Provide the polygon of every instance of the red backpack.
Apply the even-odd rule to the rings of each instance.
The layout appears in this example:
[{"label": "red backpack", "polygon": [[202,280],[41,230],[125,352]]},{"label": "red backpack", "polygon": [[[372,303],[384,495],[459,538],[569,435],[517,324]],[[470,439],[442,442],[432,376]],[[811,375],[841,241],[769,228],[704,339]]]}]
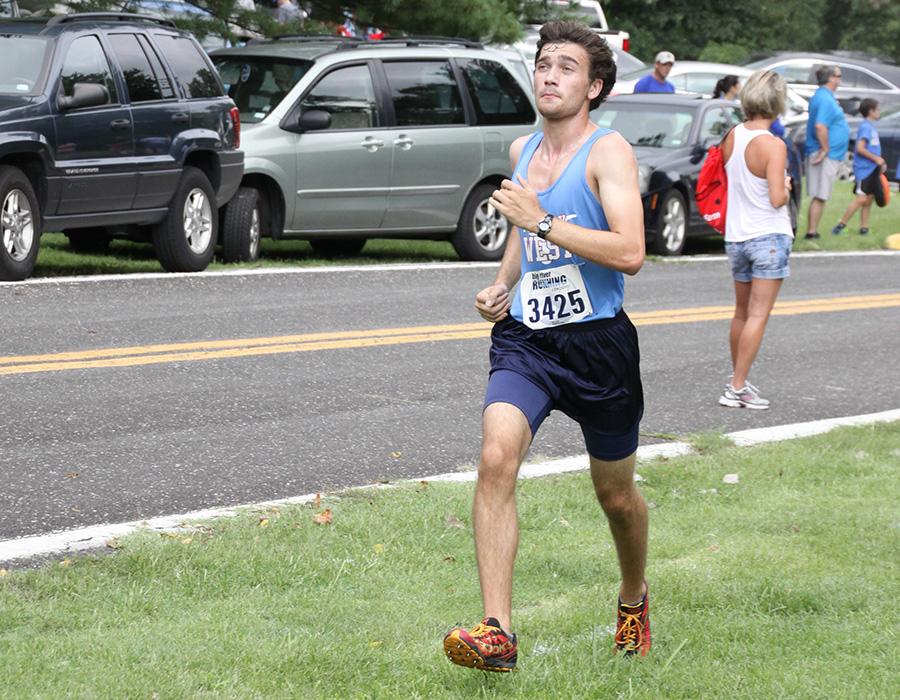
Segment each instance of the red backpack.
[{"label": "red backpack", "polygon": [[721,150],[721,146],[728,134],[719,144],[711,146],[708,150],[697,181],[695,199],[698,210],[707,224],[724,236],[727,207],[727,176]]}]

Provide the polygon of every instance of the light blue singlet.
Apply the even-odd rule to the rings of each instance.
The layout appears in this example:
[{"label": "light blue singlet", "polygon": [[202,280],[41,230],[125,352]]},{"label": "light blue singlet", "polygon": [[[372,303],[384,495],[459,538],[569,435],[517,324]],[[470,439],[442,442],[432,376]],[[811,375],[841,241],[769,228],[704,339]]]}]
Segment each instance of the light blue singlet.
[{"label": "light blue singlet", "polygon": [[[510,311],[512,317],[532,328],[544,328],[614,317],[622,307],[624,287],[623,274],[576,256],[528,231],[517,228],[521,245],[521,276]],[[567,165],[560,177],[548,188],[538,193],[539,202],[546,212],[585,228],[600,232],[609,230],[609,225],[602,207],[586,182],[585,171],[590,150],[598,138],[610,133],[610,129],[598,128],[585,142]],[[517,183],[516,175],[527,180],[528,166],[543,137],[543,132],[536,132],[526,143],[512,178]]]}]

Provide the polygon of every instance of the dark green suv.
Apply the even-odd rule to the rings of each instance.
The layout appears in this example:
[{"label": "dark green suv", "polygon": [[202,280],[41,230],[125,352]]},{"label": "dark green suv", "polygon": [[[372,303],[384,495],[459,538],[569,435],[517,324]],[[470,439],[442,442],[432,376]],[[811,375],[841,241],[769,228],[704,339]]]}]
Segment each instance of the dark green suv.
[{"label": "dark green suv", "polygon": [[205,268],[213,256],[218,234],[218,212],[238,189],[243,171],[243,154],[239,149],[239,112],[226,93],[213,65],[194,39],[168,21],[123,13],[87,13],[40,18],[0,19],[0,280],[20,280],[32,274],[42,230],[64,231],[77,251],[104,247],[115,235],[152,241],[161,264],[169,271],[197,271]]}]

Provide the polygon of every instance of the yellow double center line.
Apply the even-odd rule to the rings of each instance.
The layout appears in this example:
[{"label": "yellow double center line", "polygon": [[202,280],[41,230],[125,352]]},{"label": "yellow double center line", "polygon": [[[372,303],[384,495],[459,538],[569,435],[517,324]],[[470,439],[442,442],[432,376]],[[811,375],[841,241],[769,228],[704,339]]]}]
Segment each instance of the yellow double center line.
[{"label": "yellow double center line", "polygon": [[[31,355],[0,357],[0,375],[9,375],[83,369],[121,367],[303,352],[373,347],[391,345],[484,338],[489,335],[492,326],[483,322],[472,323],[313,333],[281,336],[162,344]],[[894,307],[900,307],[900,293],[877,295],[827,298],[778,302],[772,315],[792,315]],[[637,326],[683,323],[731,319],[733,306],[709,306],[633,313],[630,318]]]}]

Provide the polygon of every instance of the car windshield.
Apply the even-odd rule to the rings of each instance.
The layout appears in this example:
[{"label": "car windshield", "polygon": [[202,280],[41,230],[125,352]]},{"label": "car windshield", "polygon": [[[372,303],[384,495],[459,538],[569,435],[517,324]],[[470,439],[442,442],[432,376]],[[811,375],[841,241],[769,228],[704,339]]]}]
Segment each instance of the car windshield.
[{"label": "car windshield", "polygon": [[616,56],[617,70],[617,75],[624,76],[640,70],[644,70],[645,66],[641,61],[627,52],[615,49],[614,51]]},{"label": "car windshield", "polygon": [[647,75],[654,70],[654,66],[645,66],[630,72],[617,76],[619,80],[635,81]]},{"label": "car windshield", "polygon": [[312,62],[305,60],[291,60],[252,56],[244,57],[212,57],[224,83],[228,96],[232,98],[239,110],[242,123],[257,123],[263,120],[284,98],[293,87],[312,66]]},{"label": "car windshield", "polygon": [[615,129],[633,146],[661,148],[679,148],[687,144],[694,116],[690,110],[674,110],[666,107],[658,108],[644,104],[629,104],[611,103],[602,106],[591,114],[592,119],[600,126]]},{"label": "car windshield", "polygon": [[0,94],[15,94],[26,95],[35,94],[41,90],[44,69],[49,53],[50,45],[46,38],[17,35],[0,35],[0,55],[3,59],[0,63]]}]

